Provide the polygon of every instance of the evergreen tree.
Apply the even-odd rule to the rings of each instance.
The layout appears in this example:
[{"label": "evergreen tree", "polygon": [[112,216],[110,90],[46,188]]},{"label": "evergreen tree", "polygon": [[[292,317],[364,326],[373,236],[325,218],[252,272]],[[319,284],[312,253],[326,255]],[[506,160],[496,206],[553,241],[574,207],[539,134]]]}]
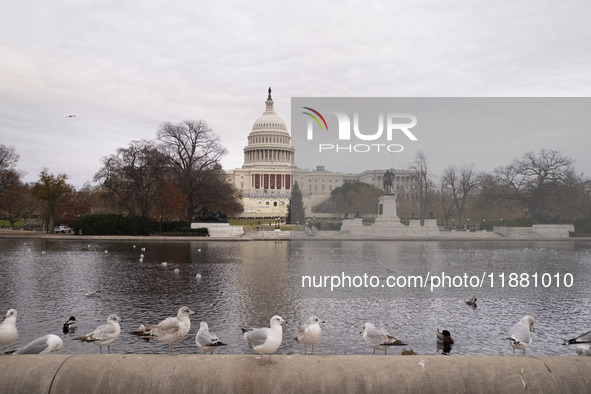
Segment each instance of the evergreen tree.
[{"label": "evergreen tree", "polygon": [[291,197],[289,203],[287,207],[287,215],[286,222],[290,224],[303,224],[305,221],[305,211],[302,194],[297,182],[295,182],[292,189],[291,193]]}]

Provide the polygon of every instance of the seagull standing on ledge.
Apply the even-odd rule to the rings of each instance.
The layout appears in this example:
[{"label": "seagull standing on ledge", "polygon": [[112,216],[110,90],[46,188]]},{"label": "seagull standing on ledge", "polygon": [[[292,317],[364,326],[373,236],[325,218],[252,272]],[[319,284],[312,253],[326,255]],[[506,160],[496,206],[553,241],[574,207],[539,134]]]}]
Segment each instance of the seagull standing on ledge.
[{"label": "seagull standing on ledge", "polygon": [[305,354],[306,356],[307,352],[307,345],[312,347],[311,355],[314,351],[314,344],[318,341],[321,336],[321,328],[319,323],[325,323],[325,321],[320,319],[316,316],[310,316],[305,324],[300,325],[297,336],[296,336],[295,340],[303,344],[304,344]]},{"label": "seagull standing on ledge", "polygon": [[9,345],[10,350],[10,344],[18,339],[19,335],[16,326],[17,311],[14,309],[9,309],[7,312],[3,321],[0,325],[0,346],[4,346]]},{"label": "seagull standing on ledge", "polygon": [[73,340],[79,340],[86,343],[89,342],[99,346],[100,352],[102,355],[102,347],[103,345],[107,346],[109,355],[110,353],[110,346],[119,336],[121,332],[119,322],[123,320],[117,314],[110,314],[107,319],[107,324],[101,325],[92,332],[80,337],[73,338]]},{"label": "seagull standing on ledge", "polygon": [[49,334],[32,341],[24,347],[15,351],[13,354],[17,355],[20,354],[45,354],[53,352],[58,350],[62,348],[63,344],[62,339],[58,336],[53,334]]},{"label": "seagull standing on ledge", "polygon": [[509,337],[505,339],[510,341],[513,348],[513,353],[515,356],[515,349],[522,349],[524,356],[526,348],[532,343],[532,337],[530,332],[535,332],[534,325],[535,318],[529,315],[525,315],[519,322],[512,326],[508,333]]},{"label": "seagull standing on ledge", "polygon": [[186,306],[182,306],[178,311],[176,317],[169,317],[157,324],[137,331],[130,332],[130,334],[139,336],[140,338],[148,340],[151,338],[155,338],[161,341],[169,344],[169,354],[174,356],[173,344],[187,335],[190,329],[191,324],[189,316],[196,313]]},{"label": "seagull standing on ledge", "polygon": [[261,354],[269,354],[269,361],[271,361],[271,354],[277,350],[282,341],[282,325],[288,323],[279,316],[275,315],[270,319],[270,327],[242,329],[245,340],[250,344],[255,352]]},{"label": "seagull standing on ledge", "polygon": [[201,322],[199,331],[196,335],[195,341],[197,346],[207,354],[207,352],[213,354],[214,350],[215,350],[221,346],[225,346],[227,344],[222,343],[214,333],[209,331],[207,322]]},{"label": "seagull standing on ledge", "polygon": [[369,346],[373,348],[373,354],[375,355],[375,350],[384,350],[384,354],[387,355],[387,346],[403,346],[407,345],[390,334],[384,329],[380,328],[376,328],[373,324],[369,323],[365,323],[362,330],[359,334],[363,334],[364,339]]}]

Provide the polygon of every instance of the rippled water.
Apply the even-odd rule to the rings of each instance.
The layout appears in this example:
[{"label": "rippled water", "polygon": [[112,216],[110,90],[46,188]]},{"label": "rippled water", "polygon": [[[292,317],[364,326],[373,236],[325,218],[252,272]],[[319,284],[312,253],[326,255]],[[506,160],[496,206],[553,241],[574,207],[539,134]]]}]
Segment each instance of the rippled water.
[{"label": "rippled water", "polygon": [[[278,352],[284,354],[303,353],[303,346],[293,341],[298,325],[313,313],[325,320],[322,337],[315,348],[317,354],[372,354],[359,333],[365,321],[386,328],[419,354],[437,354],[435,328],[449,329],[456,342],[450,354],[512,354],[512,348],[503,340],[509,327],[528,313],[536,318],[534,341],[527,353],[531,355],[574,355],[574,348],[560,345],[564,339],[576,336],[591,329],[591,304],[587,285],[590,279],[591,243],[583,241],[538,242],[520,241],[447,241],[443,242],[327,241],[314,240],[221,242],[216,241],[148,242],[106,241],[84,241],[68,236],[64,239],[0,239],[0,310],[17,309],[20,339],[13,349],[49,332],[64,336],[64,346],[60,353],[98,353],[97,346],[71,341],[72,334],[61,334],[61,325],[72,314],[80,321],[76,335],[85,334],[104,322],[109,314],[116,313],[123,318],[121,336],[112,346],[112,353],[167,353],[167,344],[151,341],[147,343],[127,333],[142,324],[149,325],[175,314],[185,304],[195,311],[190,334],[174,345],[178,353],[198,353],[194,340],[199,321],[205,321],[227,346],[217,352],[224,354],[252,353],[242,338],[241,327],[268,326],[271,317],[277,313],[290,322],[284,329],[284,341]],[[431,291],[432,279],[422,289],[381,287],[388,276],[427,275],[479,276],[492,274],[496,281],[492,289],[488,283],[481,287]],[[374,288],[355,287],[344,289],[302,288],[302,277],[361,276],[375,277],[381,285]],[[509,287],[508,274],[513,273],[539,273],[537,289],[533,285]],[[542,273],[572,275],[573,283],[571,287],[542,286]],[[478,297],[478,307],[473,309],[464,302],[471,295]],[[102,290],[102,297],[85,297],[86,291]],[[505,288],[501,289],[499,275],[505,273]],[[401,350],[394,348],[388,354],[398,354]]]}]

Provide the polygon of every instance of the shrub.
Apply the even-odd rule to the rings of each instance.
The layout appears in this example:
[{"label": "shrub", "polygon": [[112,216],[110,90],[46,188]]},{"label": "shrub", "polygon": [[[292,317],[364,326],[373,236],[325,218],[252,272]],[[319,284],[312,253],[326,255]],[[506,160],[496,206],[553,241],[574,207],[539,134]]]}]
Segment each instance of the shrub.
[{"label": "shrub", "polygon": [[83,235],[148,235],[158,233],[169,233],[177,231],[183,231],[182,229],[190,228],[190,224],[186,222],[175,221],[159,222],[149,218],[141,216],[125,216],[114,214],[92,214],[81,217],[72,225],[74,233],[78,234],[81,229]]}]

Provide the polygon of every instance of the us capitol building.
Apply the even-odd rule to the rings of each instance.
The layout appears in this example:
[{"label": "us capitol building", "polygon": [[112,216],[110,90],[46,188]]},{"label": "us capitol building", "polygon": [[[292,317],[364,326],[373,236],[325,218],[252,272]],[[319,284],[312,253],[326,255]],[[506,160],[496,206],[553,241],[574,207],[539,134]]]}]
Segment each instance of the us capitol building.
[{"label": "us capitol building", "polygon": [[[264,113],[254,123],[251,131],[247,138],[247,144],[244,149],[244,163],[241,168],[225,171],[227,181],[235,185],[241,194],[244,211],[239,216],[245,218],[269,218],[286,216],[292,188],[296,181],[302,193],[307,217],[333,217],[339,214],[318,212],[318,206],[330,199],[331,191],[347,182],[364,182],[383,190],[382,176],[386,170],[368,170],[358,174],[348,174],[327,171],[322,165],[313,170],[298,168],[295,163],[295,150],[291,145],[291,136],[283,119],[276,114],[269,87]],[[400,198],[409,198],[414,178],[413,172],[408,170],[392,170],[395,174],[393,188]]]}]

